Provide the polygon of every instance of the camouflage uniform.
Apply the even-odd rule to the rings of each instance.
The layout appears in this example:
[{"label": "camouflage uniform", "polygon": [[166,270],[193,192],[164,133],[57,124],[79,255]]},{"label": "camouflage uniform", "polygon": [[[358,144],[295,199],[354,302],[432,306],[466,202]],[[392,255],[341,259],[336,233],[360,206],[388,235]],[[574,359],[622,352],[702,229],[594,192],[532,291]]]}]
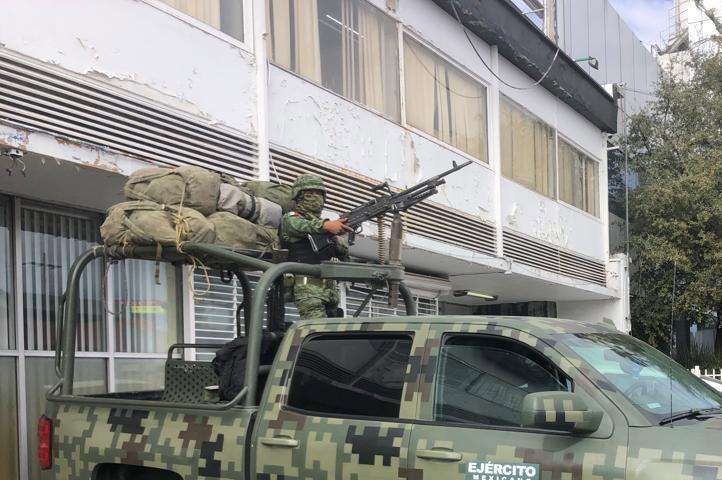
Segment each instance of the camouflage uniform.
[{"label": "camouflage uniform", "polygon": [[[330,281],[320,281],[314,278],[297,276],[294,288],[295,303],[302,319],[328,317],[328,311],[334,311],[338,308],[339,296],[336,282]],[[282,218],[280,230],[281,240],[284,245],[296,244],[308,242],[307,234],[320,235],[328,235],[322,227],[326,220],[321,218],[317,212],[304,208],[303,202],[298,202],[296,210],[286,213]],[[299,176],[294,184],[293,194],[295,200],[303,191],[311,190],[323,192],[325,197],[325,188],[321,179],[314,175],[307,174]],[[342,253],[345,247],[343,242],[336,237],[337,244]]]}]

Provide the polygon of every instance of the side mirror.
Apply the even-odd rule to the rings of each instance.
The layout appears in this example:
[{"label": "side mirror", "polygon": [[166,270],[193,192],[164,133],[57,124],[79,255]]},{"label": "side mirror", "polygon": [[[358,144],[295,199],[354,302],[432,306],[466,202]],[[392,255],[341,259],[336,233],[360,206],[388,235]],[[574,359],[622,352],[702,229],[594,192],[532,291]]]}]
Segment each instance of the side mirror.
[{"label": "side mirror", "polygon": [[570,392],[544,392],[532,393],[525,396],[522,403],[521,418],[521,423],[523,427],[539,428],[579,434],[589,434],[597,431],[600,426],[603,415],[602,411],[590,410],[585,402],[577,394]]}]

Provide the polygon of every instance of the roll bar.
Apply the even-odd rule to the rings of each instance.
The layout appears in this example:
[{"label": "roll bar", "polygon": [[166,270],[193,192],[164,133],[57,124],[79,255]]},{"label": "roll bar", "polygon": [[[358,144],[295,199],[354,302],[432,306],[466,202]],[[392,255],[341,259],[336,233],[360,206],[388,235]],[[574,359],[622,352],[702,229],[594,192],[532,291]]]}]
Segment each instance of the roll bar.
[{"label": "roll bar", "polygon": [[[180,249],[173,246],[158,248],[152,246],[127,248],[97,246],[86,251],[77,258],[69,270],[66,291],[61,298],[56,321],[56,334],[55,367],[59,380],[48,392],[46,396],[49,401],[78,401],[102,404],[125,404],[139,406],[160,406],[168,408],[200,408],[208,410],[226,410],[243,400],[246,407],[254,406],[258,386],[257,381],[259,370],[264,305],[270,290],[280,282],[283,275],[290,273],[341,281],[368,282],[398,281],[400,294],[404,301],[407,316],[417,314],[416,304],[410,291],[403,281],[403,267],[396,266],[341,262],[326,262],[316,265],[291,262],[274,263],[263,258],[263,252],[247,251],[240,252],[229,248],[216,245],[197,243],[183,243]],[[248,347],[245,375],[246,385],[236,398],[225,404],[185,404],[152,400],[132,400],[98,397],[79,397],[73,395],[73,385],[80,278],[86,266],[93,260],[102,257],[110,260],[131,259],[141,259],[179,263],[192,263],[191,258],[200,259],[205,266],[229,270],[237,276],[246,293],[249,287],[243,271],[264,271],[252,294],[250,306],[244,297],[247,327]],[[205,344],[177,344],[168,351],[169,357],[174,348],[207,348]]]}]

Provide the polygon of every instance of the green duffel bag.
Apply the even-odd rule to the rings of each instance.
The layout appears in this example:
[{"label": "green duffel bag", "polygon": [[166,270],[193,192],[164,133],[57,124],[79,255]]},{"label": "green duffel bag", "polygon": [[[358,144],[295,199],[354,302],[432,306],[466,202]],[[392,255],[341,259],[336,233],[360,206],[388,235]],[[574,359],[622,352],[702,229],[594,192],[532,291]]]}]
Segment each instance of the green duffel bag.
[{"label": "green duffel bag", "polygon": [[129,200],[144,200],[166,205],[181,205],[194,209],[204,215],[210,215],[216,211],[220,191],[221,177],[218,173],[196,166],[182,166],[174,168],[155,167],[143,168],[131,174],[124,187],[125,196]]},{"label": "green duffel bag", "polygon": [[101,236],[106,246],[121,245],[174,245],[178,242],[187,242],[213,243],[215,239],[215,233],[213,224],[199,212],[190,208],[168,205],[163,205],[149,201],[131,201],[118,204],[110,208],[107,216],[100,228]]},{"label": "green duffel bag", "polygon": [[229,212],[218,212],[208,216],[208,221],[213,224],[216,235],[216,243],[244,250],[254,250],[259,251],[280,249],[280,245],[277,230],[273,228],[263,227]]},{"label": "green duffel bag", "polygon": [[295,206],[292,196],[292,185],[283,185],[268,181],[254,181],[245,182],[242,186],[242,190],[251,195],[258,198],[262,198],[268,200],[281,206],[284,213],[293,210]]}]

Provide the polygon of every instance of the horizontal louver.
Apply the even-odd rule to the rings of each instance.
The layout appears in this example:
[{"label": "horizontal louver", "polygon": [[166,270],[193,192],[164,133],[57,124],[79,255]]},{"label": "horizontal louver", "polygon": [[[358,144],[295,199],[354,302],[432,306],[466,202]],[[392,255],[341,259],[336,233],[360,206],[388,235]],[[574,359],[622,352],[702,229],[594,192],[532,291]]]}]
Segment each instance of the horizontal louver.
[{"label": "horizontal louver", "polygon": [[[401,316],[405,315],[405,306],[401,298],[396,309],[391,308],[388,304],[388,293],[386,289],[375,292],[372,298],[360,313],[358,317],[370,317]],[[354,285],[347,290],[346,311],[347,316],[353,316],[362,304],[370,292],[368,286]],[[417,303],[418,314],[421,316],[438,315],[438,301],[436,298],[413,296]]]},{"label": "horizontal louver", "polygon": [[26,64],[0,54],[0,119],[28,128],[45,131],[57,136],[110,148],[119,152],[169,165],[193,164],[248,179],[256,176],[257,147],[255,143],[236,134],[154,106],[76,78]]},{"label": "horizontal louver", "polygon": [[505,229],[503,233],[504,256],[521,263],[599,285],[606,286],[606,269],[604,263],[576,255],[550,244],[545,243]]},{"label": "horizontal louver", "polygon": [[[405,225],[408,232],[443,242],[490,254],[495,253],[495,231],[493,226],[474,217],[435,203],[425,201],[409,210],[405,218]],[[340,212],[348,211],[375,196],[371,189],[377,182],[343,170],[337,167],[326,165],[288,153],[284,153],[277,149],[271,149],[272,164],[272,175],[277,175],[278,179],[284,183],[293,183],[296,176],[302,173],[315,173],[323,177],[326,184],[329,189],[328,202],[329,209]]]}]

